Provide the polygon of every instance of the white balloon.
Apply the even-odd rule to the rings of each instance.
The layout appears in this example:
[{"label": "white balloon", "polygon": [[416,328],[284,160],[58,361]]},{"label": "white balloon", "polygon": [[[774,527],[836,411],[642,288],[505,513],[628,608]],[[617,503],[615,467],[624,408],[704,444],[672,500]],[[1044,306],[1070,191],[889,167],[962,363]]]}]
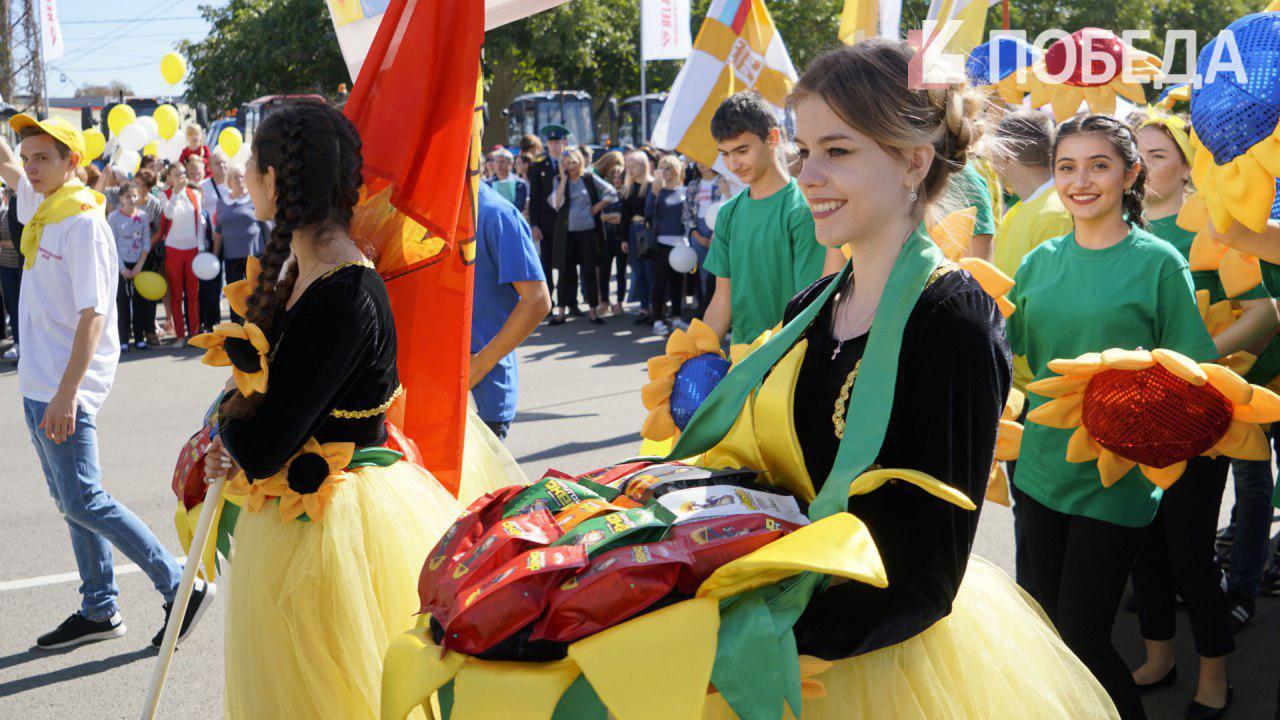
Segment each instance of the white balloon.
[{"label": "white balloon", "polygon": [[723,200],[715,203],[713,203],[708,209],[705,220],[707,226],[714,232],[716,220],[720,209],[723,204]]},{"label": "white balloon", "polygon": [[159,141],[159,159],[169,162],[177,162],[180,156],[182,151],[186,146],[185,134],[181,133],[176,133],[169,139]]},{"label": "white balloon", "polygon": [[141,126],[145,132],[148,142],[160,139],[158,124],[154,118],[149,116],[137,117],[134,124]]},{"label": "white balloon", "polygon": [[119,153],[112,165],[126,174],[132,175],[138,172],[141,162],[141,157],[138,152],[130,150],[124,150]]},{"label": "white balloon", "polygon": [[192,268],[195,275],[202,280],[211,280],[217,277],[221,271],[221,266],[220,262],[216,256],[209,252],[201,252],[192,260]]},{"label": "white balloon", "polygon": [[673,270],[681,274],[691,273],[697,266],[697,254],[691,246],[685,245],[682,245],[673,247],[669,256],[669,263]]},{"label": "white balloon", "polygon": [[148,141],[146,129],[142,126],[135,122],[121,130],[118,136],[118,146],[128,151],[140,152],[145,146]]}]

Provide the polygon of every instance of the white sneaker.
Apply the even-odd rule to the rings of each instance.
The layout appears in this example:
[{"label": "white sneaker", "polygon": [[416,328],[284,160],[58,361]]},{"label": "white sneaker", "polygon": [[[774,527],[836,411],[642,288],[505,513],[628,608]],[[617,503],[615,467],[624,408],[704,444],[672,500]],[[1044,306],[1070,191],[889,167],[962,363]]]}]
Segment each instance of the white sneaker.
[{"label": "white sneaker", "polygon": [[665,322],[660,320],[653,323],[652,329],[655,334],[667,336],[671,331],[671,327]]},{"label": "white sneaker", "polygon": [[20,356],[19,346],[15,344],[3,354],[3,360],[18,360]]},{"label": "white sneaker", "polygon": [[680,329],[684,331],[688,331],[689,325],[683,319],[679,318],[673,318],[670,324],[674,327]]}]

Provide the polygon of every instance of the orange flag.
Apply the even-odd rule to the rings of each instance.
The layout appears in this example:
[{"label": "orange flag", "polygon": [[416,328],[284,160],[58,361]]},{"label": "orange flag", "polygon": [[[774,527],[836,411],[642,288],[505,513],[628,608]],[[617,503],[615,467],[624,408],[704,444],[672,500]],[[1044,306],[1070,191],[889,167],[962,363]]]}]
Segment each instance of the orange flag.
[{"label": "orange flag", "polygon": [[405,394],[394,414],[408,438],[417,444],[424,466],[456,494],[460,474],[468,379],[476,187],[479,171],[480,98],[478,88],[485,13],[483,0],[391,0],[344,110],[362,134],[365,186],[352,227],[387,283],[398,334],[398,368]]}]

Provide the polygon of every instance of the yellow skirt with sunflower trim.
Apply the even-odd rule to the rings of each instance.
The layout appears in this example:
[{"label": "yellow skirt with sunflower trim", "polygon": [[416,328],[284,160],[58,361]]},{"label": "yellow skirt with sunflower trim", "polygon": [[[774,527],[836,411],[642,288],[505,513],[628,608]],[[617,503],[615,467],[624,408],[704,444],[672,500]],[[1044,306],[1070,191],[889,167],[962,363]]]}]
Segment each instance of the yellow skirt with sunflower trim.
[{"label": "yellow skirt with sunflower trim", "polygon": [[469,413],[460,500],[455,500],[429,473],[408,462],[356,468],[330,489],[320,522],[284,519],[275,499],[239,513],[227,585],[226,676],[225,716],[231,720],[304,718],[320,720],[374,720],[379,717],[383,657],[391,640],[414,626],[419,605],[417,582],[426,554],[471,499],[494,488],[527,481],[510,455],[482,422]]}]

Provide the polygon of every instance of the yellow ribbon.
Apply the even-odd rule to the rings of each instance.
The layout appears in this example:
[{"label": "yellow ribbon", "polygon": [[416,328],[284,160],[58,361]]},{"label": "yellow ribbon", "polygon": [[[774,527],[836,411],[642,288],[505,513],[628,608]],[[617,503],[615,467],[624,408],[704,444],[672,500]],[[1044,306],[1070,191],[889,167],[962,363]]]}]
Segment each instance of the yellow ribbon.
[{"label": "yellow ribbon", "polygon": [[1148,126],[1159,126],[1163,128],[1169,133],[1181,152],[1187,165],[1191,165],[1195,154],[1187,129],[1188,123],[1182,118],[1164,113],[1149,104],[1145,109],[1147,117],[1138,127],[1139,130]]},{"label": "yellow ribbon", "polygon": [[24,268],[29,270],[33,266],[44,228],[47,224],[55,224],[81,213],[94,211],[103,212],[105,199],[103,195],[85,186],[78,179],[67,183],[43,200],[33,216],[26,224],[23,229],[20,248],[24,258]]}]

